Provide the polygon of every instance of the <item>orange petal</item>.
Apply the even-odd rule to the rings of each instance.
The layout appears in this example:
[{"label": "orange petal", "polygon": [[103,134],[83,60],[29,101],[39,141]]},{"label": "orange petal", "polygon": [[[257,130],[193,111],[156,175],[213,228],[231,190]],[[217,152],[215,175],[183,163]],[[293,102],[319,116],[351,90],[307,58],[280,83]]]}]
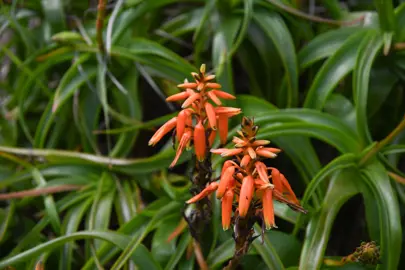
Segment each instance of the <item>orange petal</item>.
[{"label": "orange petal", "polygon": [[252,147],[248,147],[247,149],[248,153],[252,159],[255,159],[256,157],[256,153],[253,149]]},{"label": "orange petal", "polygon": [[269,183],[267,172],[267,168],[265,164],[259,161],[258,161],[256,162],[255,163],[255,167],[259,175],[260,179],[266,183]]},{"label": "orange petal", "polygon": [[215,110],[216,113],[219,114],[229,114],[236,115],[240,113],[241,113],[241,109],[240,108],[228,107],[216,107]]},{"label": "orange petal", "polygon": [[215,130],[217,129],[216,125],[217,125],[215,109],[214,109],[213,105],[208,102],[205,103],[205,108],[208,119],[210,126],[213,130]]},{"label": "orange petal", "polygon": [[189,97],[189,93],[187,92],[181,92],[170,96],[166,98],[166,101],[171,102],[176,101],[183,100]]},{"label": "orange petal", "polygon": [[298,200],[289,183],[283,174],[280,174],[281,178],[281,181],[284,188],[285,189],[287,190],[289,196],[285,196],[294,203],[299,205],[299,201]]},{"label": "orange petal", "polygon": [[225,161],[222,167],[221,174],[221,175],[225,173],[226,169],[227,169],[231,166],[235,166],[235,163],[233,161],[229,160],[228,160],[226,161]]},{"label": "orange petal", "polygon": [[253,142],[252,145],[253,147],[262,146],[270,144],[270,141],[266,140],[257,140]]},{"label": "orange petal", "polygon": [[197,87],[197,83],[189,83],[188,82],[181,84],[177,85],[177,87],[182,88],[195,88]]},{"label": "orange petal", "polygon": [[252,176],[248,175],[243,179],[241,188],[240,192],[239,205],[239,214],[241,217],[245,217],[249,209],[250,203],[252,199],[254,191],[254,180]]},{"label": "orange petal", "polygon": [[172,168],[177,162],[181,155],[184,150],[184,149],[189,142],[190,142],[191,138],[191,130],[185,132],[182,137],[180,141],[179,145],[176,152],[176,155],[173,161],[169,167]]},{"label": "orange petal", "polygon": [[174,230],[169,236],[166,241],[169,242],[178,236],[186,229],[188,224],[187,223],[184,219],[181,219],[178,225]]},{"label": "orange petal", "polygon": [[242,153],[243,149],[242,148],[238,148],[236,149],[226,149],[228,150],[224,152],[220,155],[223,157],[238,155],[238,154]]},{"label": "orange petal", "polygon": [[263,150],[271,152],[277,154],[281,152],[281,149],[275,148],[260,148]]},{"label": "orange petal", "polygon": [[240,166],[243,168],[245,168],[251,160],[251,159],[250,155],[245,155],[242,159],[240,163]]},{"label": "orange petal", "polygon": [[228,132],[228,117],[225,115],[219,115],[218,118],[218,123],[220,139],[221,144],[226,144],[227,140]]},{"label": "orange petal", "polygon": [[234,193],[232,189],[231,189],[226,192],[222,199],[222,222],[223,230],[228,230],[230,226],[232,211],[232,205],[233,201]]},{"label": "orange petal", "polygon": [[216,182],[214,182],[209,185],[202,191],[198,194],[193,197],[187,201],[186,202],[187,204],[194,203],[206,197],[212,193],[218,188],[218,183]]},{"label": "orange petal", "polygon": [[207,83],[206,86],[208,88],[216,88],[214,89],[218,88],[221,88],[222,86],[220,84],[216,83]]},{"label": "orange petal", "polygon": [[269,158],[273,158],[277,157],[277,154],[273,153],[273,152],[262,149],[257,149],[256,152],[258,155]]},{"label": "orange petal", "polygon": [[210,148],[212,146],[214,142],[216,137],[217,131],[213,130],[212,130],[209,137],[209,144]]},{"label": "orange petal", "polygon": [[224,194],[227,189],[232,183],[232,181],[234,181],[233,175],[235,171],[235,167],[233,166],[231,166],[227,168],[224,173],[221,174],[221,176],[219,186],[217,191],[216,196],[218,199],[222,198]]},{"label": "orange petal", "polygon": [[216,76],[212,74],[211,75],[207,75],[204,79],[204,81],[209,81],[215,79]]},{"label": "orange petal", "polygon": [[236,99],[236,97],[226,92],[218,90],[211,90],[211,92],[213,91],[216,95],[217,96],[220,98],[227,99]]},{"label": "orange petal", "polygon": [[162,137],[172,130],[176,125],[177,121],[177,117],[175,117],[171,119],[158,129],[149,141],[148,145],[154,145],[162,139]]},{"label": "orange petal", "polygon": [[186,120],[188,116],[187,110],[182,110],[178,115],[178,117],[176,125],[176,134],[178,141],[180,141],[184,133],[186,125]]},{"label": "orange petal", "polygon": [[205,84],[203,82],[199,82],[201,83],[198,83],[197,90],[200,91],[205,87]]},{"label": "orange petal", "polygon": [[273,191],[272,189],[266,189],[263,193],[262,200],[263,210],[264,220],[266,227],[267,230],[271,229],[272,227],[276,227],[275,224],[274,212],[272,195]]},{"label": "orange petal", "polygon": [[226,148],[218,148],[216,149],[211,149],[210,152],[216,154],[222,154],[230,150]]},{"label": "orange petal", "polygon": [[205,129],[200,120],[196,126],[195,125],[194,132],[194,141],[195,153],[197,158],[200,162],[204,160],[205,159],[206,151],[206,140]]},{"label": "orange petal", "polygon": [[195,94],[190,95],[184,102],[182,105],[182,108],[185,108],[189,106],[193,103],[202,96],[198,93],[193,93]]},{"label": "orange petal", "polygon": [[223,104],[221,102],[215,94],[214,92],[210,91],[207,93],[208,97],[216,104],[219,105]]},{"label": "orange petal", "polygon": [[271,167],[272,171],[271,176],[272,174],[272,182],[274,186],[274,189],[281,193],[282,193],[283,187],[283,186],[280,173],[278,169],[274,168]]},{"label": "orange petal", "polygon": [[237,137],[233,137],[233,138],[232,142],[238,145],[240,146],[238,147],[242,147],[246,145],[247,143],[247,142]]}]

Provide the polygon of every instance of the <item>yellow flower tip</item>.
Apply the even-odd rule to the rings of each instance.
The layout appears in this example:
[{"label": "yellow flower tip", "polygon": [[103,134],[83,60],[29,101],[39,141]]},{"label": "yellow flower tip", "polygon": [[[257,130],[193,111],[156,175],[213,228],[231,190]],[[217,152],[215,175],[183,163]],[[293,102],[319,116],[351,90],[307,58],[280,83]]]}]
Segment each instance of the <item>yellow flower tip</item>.
[{"label": "yellow flower tip", "polygon": [[206,71],[206,65],[204,64],[203,63],[200,67],[200,71],[203,75]]}]

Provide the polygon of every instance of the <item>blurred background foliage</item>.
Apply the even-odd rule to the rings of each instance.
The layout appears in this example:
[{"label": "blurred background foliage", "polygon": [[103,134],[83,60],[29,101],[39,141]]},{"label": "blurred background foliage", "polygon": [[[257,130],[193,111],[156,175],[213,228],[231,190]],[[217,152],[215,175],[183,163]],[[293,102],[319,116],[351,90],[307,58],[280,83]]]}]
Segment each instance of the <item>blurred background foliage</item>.
[{"label": "blurred background foliage", "polygon": [[[33,269],[39,261],[48,269],[198,269],[187,229],[169,243],[167,238],[179,224],[190,184],[186,173],[190,156],[184,154],[181,165],[172,170],[167,169],[174,155],[169,137],[156,148],[148,147],[147,143],[155,128],[168,120],[180,106],[165,103],[165,97],[178,91],[177,86],[203,63],[215,73],[224,90],[237,95],[238,100],[227,104],[241,107],[245,116],[254,116],[261,128],[259,137],[269,139],[285,151],[274,162],[285,174],[310,214],[303,216],[280,204],[275,204],[278,228],[255,240],[249,253],[242,261],[240,269],[271,269],[333,269],[323,263],[325,258],[341,258],[350,254],[364,241],[376,241],[381,248],[381,269],[404,269],[405,261],[402,249],[405,194],[404,154],[405,150],[404,116],[405,46],[405,1],[401,0],[181,0],[123,0],[109,1],[37,0],[21,1],[1,0],[0,5],[0,176],[0,268]],[[220,269],[233,254],[232,232],[222,232],[219,205],[214,199],[214,216],[204,232],[202,248],[209,269]],[[339,269],[371,269],[361,264],[350,264]],[[223,159],[214,158],[217,174]],[[232,126],[237,126],[239,119],[232,122]]]}]

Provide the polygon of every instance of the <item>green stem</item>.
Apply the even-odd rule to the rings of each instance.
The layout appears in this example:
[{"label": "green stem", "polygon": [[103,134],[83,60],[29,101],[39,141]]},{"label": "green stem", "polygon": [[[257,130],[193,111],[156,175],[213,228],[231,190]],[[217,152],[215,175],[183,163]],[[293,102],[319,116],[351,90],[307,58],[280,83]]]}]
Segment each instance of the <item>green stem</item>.
[{"label": "green stem", "polygon": [[382,140],[375,145],[367,154],[363,156],[359,163],[359,166],[363,166],[368,160],[377,154],[380,150],[394,139],[405,127],[405,116],[393,131],[389,134]]}]

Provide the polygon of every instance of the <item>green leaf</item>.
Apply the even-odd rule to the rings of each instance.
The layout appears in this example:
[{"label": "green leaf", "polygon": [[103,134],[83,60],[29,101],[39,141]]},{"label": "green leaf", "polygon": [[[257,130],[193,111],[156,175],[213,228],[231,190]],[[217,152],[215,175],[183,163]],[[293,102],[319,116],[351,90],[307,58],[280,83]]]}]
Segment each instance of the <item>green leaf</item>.
[{"label": "green leaf", "polygon": [[253,11],[253,0],[244,0],[244,10],[243,14],[244,14],[240,30],[237,38],[231,49],[230,55],[232,55],[236,52],[240,45],[243,41],[248,30],[248,28],[249,24],[254,12]]},{"label": "green leaf", "polygon": [[[86,201],[71,208],[67,213],[64,219],[64,223],[62,227],[63,229],[63,234],[68,235],[76,232],[80,224],[85,213],[90,205],[92,201],[91,199],[87,199]],[[72,252],[74,247],[72,243],[66,243],[63,249],[60,261],[60,269],[65,269],[69,270],[72,269],[73,256]]]},{"label": "green leaf", "polygon": [[[44,203],[46,211],[50,219],[50,222],[53,228],[54,232],[58,235],[60,234],[60,227],[61,225],[59,216],[56,207],[54,200],[52,195],[48,195],[44,196]],[[32,176],[35,181],[36,182],[38,187],[42,187],[46,185],[46,181],[43,177],[39,170],[37,168],[33,168],[32,171]]]},{"label": "green leaf", "polygon": [[[119,111],[127,115],[132,119],[140,121],[142,118],[142,104],[140,100],[139,94],[140,90],[138,87],[139,81],[139,73],[134,65],[128,70],[121,82],[123,87],[127,90],[127,94],[125,94],[120,91],[114,90],[113,94],[115,98],[114,103],[119,109]],[[139,132],[136,131],[120,134],[115,145],[110,154],[111,157],[124,156],[130,152]]]},{"label": "green leaf", "polygon": [[162,269],[159,264],[148,249],[142,244],[137,248],[132,256],[132,260],[136,266],[137,269],[144,270],[158,270]]},{"label": "green leaf", "polygon": [[[64,4],[63,1],[59,0],[41,0],[44,16],[45,14],[45,23],[50,25],[51,29],[50,33],[55,33],[65,29],[66,27],[65,20],[65,16],[63,8]],[[45,38],[48,40],[49,36]]]},{"label": "green leaf", "polygon": [[367,111],[367,105],[370,73],[375,58],[383,45],[383,40],[381,36],[376,30],[367,34],[363,39],[360,46],[359,53],[353,75],[353,92],[354,102],[356,106],[357,120],[357,127],[360,137],[364,143],[370,143],[372,139],[368,126]]},{"label": "green leaf", "polygon": [[[268,234],[264,234],[264,238],[263,236],[261,236],[255,241],[252,244],[257,251],[258,253],[269,269],[276,270],[280,269],[281,270],[285,269],[281,260],[271,242]],[[261,228],[256,223],[254,227],[256,234],[260,234],[261,232]],[[259,241],[263,241],[263,244],[259,243]]]},{"label": "green leaf", "polygon": [[298,102],[298,67],[295,49],[293,41],[288,29],[282,19],[277,13],[273,12],[269,12],[257,11],[254,15],[254,19],[264,32],[273,42],[281,58],[284,65],[286,71],[287,81],[287,85],[288,93],[286,93],[287,99],[286,107],[295,107]]},{"label": "green leaf", "polygon": [[351,35],[347,40],[336,52],[336,53],[327,60],[323,65],[321,69],[317,74],[309,90],[304,103],[304,107],[308,108],[312,108],[320,110],[323,108],[327,100],[339,82],[354,68],[361,41],[364,37],[365,33],[364,31]]},{"label": "green leaf", "polygon": [[144,231],[140,236],[136,236],[132,238],[127,246],[115,262],[113,266],[110,268],[113,270],[117,270],[121,268],[129,259],[133,253],[141,243],[141,242],[149,231],[153,228],[154,225],[158,222],[165,216],[170,213],[175,209],[179,207],[179,203],[175,202],[172,202],[166,205],[157,212],[149,223]]},{"label": "green leaf", "polygon": [[329,97],[325,104],[324,111],[334,116],[339,118],[357,134],[357,129],[356,110],[354,107],[352,102],[347,98],[341,94],[332,93]]},{"label": "green leaf", "polygon": [[112,243],[121,249],[125,248],[129,242],[128,237],[119,233],[110,231],[101,231],[103,232],[92,230],[94,231],[84,231],[73,233],[67,236],[63,236],[50,240],[45,243],[37,245],[37,246],[26,251],[20,253],[12,257],[0,261],[0,268],[7,267],[7,266],[26,261],[43,253],[44,252],[50,251],[68,242],[77,240],[86,239],[100,239]]},{"label": "green leaf", "polygon": [[394,35],[395,40],[399,41],[400,42],[404,42],[405,40],[405,31],[404,27],[402,27],[405,23],[405,2],[404,2],[398,6],[395,11],[396,20],[397,24],[396,28],[397,30],[395,37]]},{"label": "green leaf", "polygon": [[346,27],[328,31],[318,35],[313,39],[304,47],[299,51],[298,56],[298,60],[301,71],[310,66],[314,63],[320,60],[328,57],[333,55],[346,43],[347,39],[354,35],[359,35],[356,33],[365,32],[368,30],[358,27]]},{"label": "green leaf", "polygon": [[383,31],[390,32],[394,32],[396,27],[396,23],[395,20],[396,18],[394,12],[393,4],[392,0],[374,0],[375,6],[377,10],[378,14],[378,18],[380,23],[380,26]]},{"label": "green leaf", "polygon": [[[89,219],[88,230],[105,230],[109,227],[112,209],[112,205],[116,192],[113,184],[113,180],[110,174],[105,172],[101,176],[101,178],[98,184],[97,192],[94,196],[94,201],[91,210],[89,214]],[[100,246],[102,242],[95,240],[94,245],[97,250]]]},{"label": "green leaf", "polygon": [[373,117],[379,110],[397,83],[399,79],[389,68],[390,60],[388,59],[382,59],[382,61],[377,61],[372,68],[370,73],[369,90],[368,98],[367,103],[367,114],[368,118]]},{"label": "green leaf", "polygon": [[343,204],[353,196],[360,192],[357,182],[360,177],[359,173],[355,170],[345,169],[334,175],[329,185],[328,191],[325,197],[321,208],[315,213],[311,213],[311,218],[307,227],[305,239],[300,259],[299,269],[302,270],[318,269],[322,266],[324,253],[328,242],[331,229],[335,218]]},{"label": "green leaf", "polygon": [[330,144],[343,153],[350,152],[357,152],[361,150],[357,141],[357,137],[352,130],[342,123],[341,124],[340,120],[329,115],[311,110],[290,109],[273,112],[269,112],[264,116],[256,118],[256,123],[261,126],[261,131],[258,136],[258,138],[270,138],[289,135],[303,135],[317,138]]},{"label": "green leaf", "polygon": [[234,254],[234,252],[235,244],[233,239],[228,239],[220,245],[214,250],[210,253],[207,259],[207,262],[209,266],[209,269],[216,269],[224,263],[230,259],[231,259]]},{"label": "green leaf", "polygon": [[[402,240],[402,231],[401,220],[398,202],[386,171],[383,166],[379,163],[374,162],[362,170],[362,178],[364,182],[364,194],[368,225],[371,226],[370,230],[375,232],[373,236],[378,235],[380,240],[382,259],[382,264],[376,269],[398,269],[401,252]],[[369,215],[370,211],[373,215]]]},{"label": "green leaf", "polygon": [[174,239],[168,242],[168,238],[173,231],[174,231],[181,221],[180,212],[179,215],[171,218],[164,221],[164,226],[159,227],[156,231],[153,237],[152,241],[151,252],[154,257],[158,259],[156,260],[163,266],[167,265],[167,264],[170,259],[172,254],[176,253],[176,243]]},{"label": "green leaf", "polygon": [[[151,157],[135,159],[118,159],[72,151],[56,150],[51,150],[31,149],[6,147],[0,146],[0,150],[8,153],[25,155],[28,156],[32,156],[45,157],[50,164],[81,165],[79,166],[97,165],[101,168],[110,168],[117,171],[129,174],[136,174],[152,172],[169,167],[168,166],[174,157],[175,152],[172,148],[168,148]],[[188,152],[183,154],[178,163],[179,164],[190,158],[191,154],[192,153]]]},{"label": "green leaf", "polygon": [[192,239],[190,233],[188,232],[184,232],[186,233],[183,233],[178,244],[176,248],[176,252],[173,253],[170,259],[166,265],[164,269],[167,270],[175,269],[175,267],[178,263],[183,255],[187,248],[187,247]]},{"label": "green leaf", "polygon": [[311,182],[306,189],[303,197],[301,201],[302,205],[305,207],[318,186],[324,181],[328,179],[326,178],[336,171],[339,170],[350,167],[355,167],[357,163],[357,156],[353,154],[349,153],[340,156],[336,158],[329,163],[319,171],[315,177],[311,181]]},{"label": "green leaf", "polygon": [[287,267],[298,264],[302,245],[295,236],[282,232],[278,230],[269,230],[266,234],[285,267]]},{"label": "green leaf", "polygon": [[4,212],[0,211],[0,216],[3,221],[0,227],[0,244],[4,242],[5,240],[8,227],[9,227],[15,213],[15,201],[11,201],[9,206],[8,207]]},{"label": "green leaf", "polygon": [[222,18],[222,19],[218,28],[213,38],[212,45],[213,49],[212,50],[213,67],[215,68],[216,78],[218,82],[222,85],[224,91],[234,94],[235,92],[233,83],[232,62],[232,58],[230,53],[232,49],[234,38],[236,37],[239,27],[241,23],[241,18],[238,16],[226,16]]}]

